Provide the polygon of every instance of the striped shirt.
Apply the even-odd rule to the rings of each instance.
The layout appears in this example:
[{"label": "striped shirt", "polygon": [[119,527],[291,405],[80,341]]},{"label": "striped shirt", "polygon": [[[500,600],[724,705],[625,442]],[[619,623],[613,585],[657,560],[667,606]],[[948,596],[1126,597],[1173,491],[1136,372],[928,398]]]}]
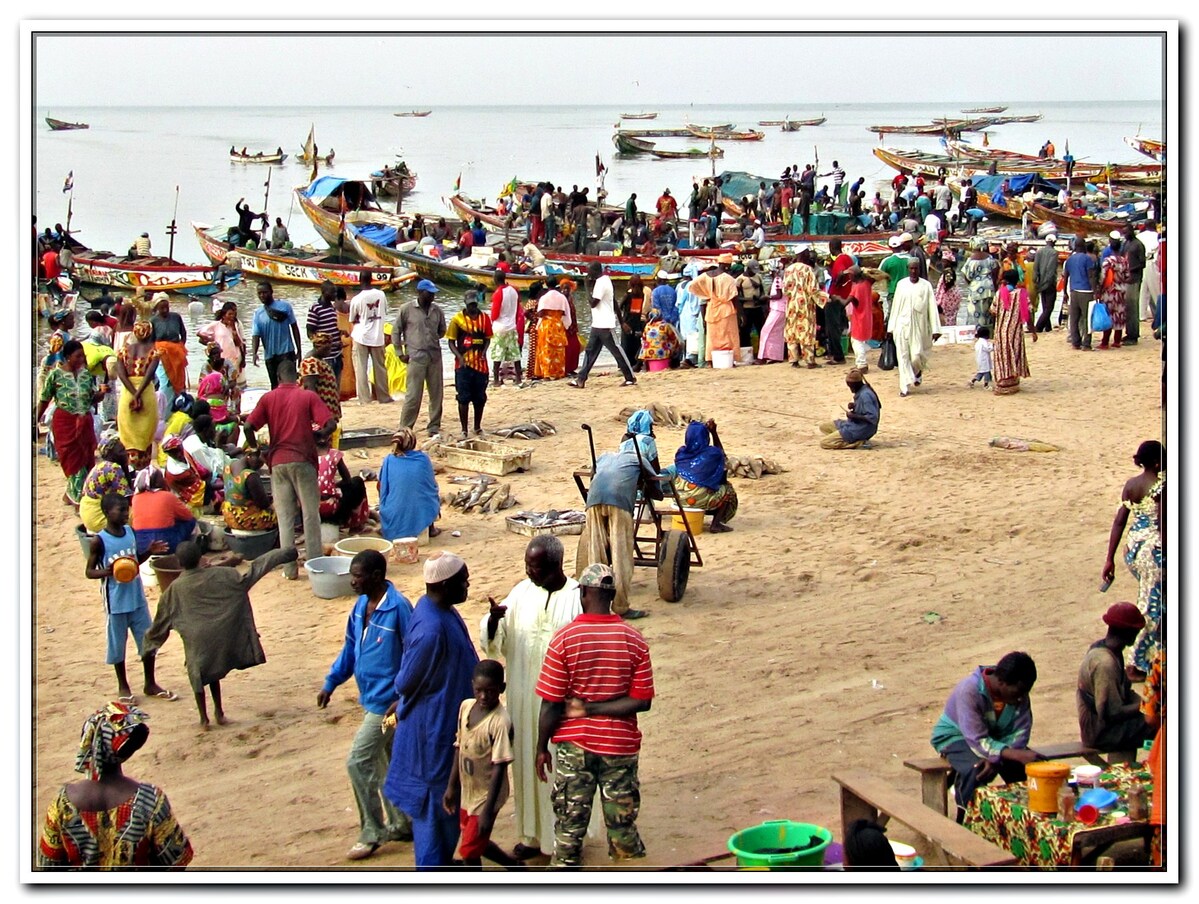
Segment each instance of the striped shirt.
[{"label": "striped shirt", "polygon": [[[654,696],[652,668],[648,647],[642,635],[626,624],[619,615],[584,614],[555,633],[549,644],[535,691],[544,700],[557,703],[573,697],[592,703],[626,696],[651,701]],[[553,743],[569,742],[595,754],[606,756],[632,756],[640,751],[641,735],[634,715],[625,717],[593,716],[563,720],[552,738]]]},{"label": "striped shirt", "polygon": [[486,374],[490,371],[485,352],[486,345],[493,332],[490,316],[481,312],[473,317],[463,310],[456,313],[451,319],[445,331],[446,339],[455,344],[462,356],[462,361],[455,360],[455,370],[463,365]]},{"label": "striped shirt", "polygon": [[318,301],[309,308],[306,321],[306,331],[311,336],[315,334],[329,334],[334,340],[329,347],[332,353],[326,360],[331,360],[342,357],[342,348],[337,311],[332,305]]}]

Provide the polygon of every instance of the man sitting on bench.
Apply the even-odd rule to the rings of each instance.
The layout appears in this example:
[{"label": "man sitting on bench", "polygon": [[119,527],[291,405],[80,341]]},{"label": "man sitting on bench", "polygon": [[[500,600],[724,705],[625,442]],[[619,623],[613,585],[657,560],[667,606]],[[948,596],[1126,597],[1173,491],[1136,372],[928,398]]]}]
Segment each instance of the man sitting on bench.
[{"label": "man sitting on bench", "polygon": [[998,773],[1007,783],[1025,780],[1025,765],[1038,759],[1038,753],[1027,748],[1033,723],[1029,695],[1037,677],[1036,665],[1027,653],[1011,651],[994,666],[980,666],[954,688],[931,735],[932,746],[950,763],[957,806],[956,821],[961,822],[978,786],[988,784]]}]

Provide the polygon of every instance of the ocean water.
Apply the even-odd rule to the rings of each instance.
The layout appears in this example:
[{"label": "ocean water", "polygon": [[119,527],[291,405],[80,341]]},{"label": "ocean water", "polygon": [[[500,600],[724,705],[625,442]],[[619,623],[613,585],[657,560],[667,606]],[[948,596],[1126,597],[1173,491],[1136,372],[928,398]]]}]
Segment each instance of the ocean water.
[{"label": "ocean water", "polygon": [[[609,201],[621,203],[635,191],[640,209],[649,209],[666,186],[684,206],[693,180],[728,169],[776,179],[786,166],[816,163],[823,174],[838,160],[851,182],[864,175],[868,198],[895,174],[871,153],[880,142],[868,125],[917,123],[959,115],[960,104],[838,104],[815,106],[798,103],[790,107],[733,105],[647,107],[660,113],[655,121],[624,121],[629,129],[726,122],[767,132],[763,141],[723,141],[724,159],[660,160],[650,157],[618,157],[611,138],[622,112],[642,112],[614,107],[441,107],[425,118],[399,118],[385,107],[116,107],[35,109],[34,115],[33,207],[40,228],[66,222],[70,196],[72,233],[88,247],[123,253],[143,230],[150,234],[154,253],[166,254],[172,245],[166,227],[176,222],[173,257],[187,263],[205,262],[189,223],[235,223],[234,203],[244,196],[252,208],[283,218],[295,244],[325,245],[294,202],[293,188],[309,183],[310,169],[295,160],[311,127],[321,154],[336,151],[333,166],[320,172],[348,178],[368,178],[370,172],[402,157],[419,176],[415,191],[404,200],[404,210],[442,217],[452,213],[444,203],[459,176],[464,193],[492,202],[509,179],[551,180],[570,192],[572,185],[596,187],[596,154],[607,168],[604,181]],[[1091,104],[1061,103],[1030,105],[1007,99],[983,100],[969,106],[1008,104],[1006,115],[1042,113],[1039,123],[1002,125],[990,131],[990,146],[1035,154],[1047,138],[1082,162],[1147,162],[1123,140],[1135,134],[1166,138],[1162,101]],[[289,158],[279,167],[230,163],[229,146],[267,152],[281,146]],[[316,289],[278,284],[275,295],[293,302],[301,321]],[[937,151],[939,142],[931,136],[887,135],[884,146]],[[253,286],[238,286],[225,294],[238,304],[246,329],[256,303]],[[826,124],[789,133],[756,122],[826,116]],[[44,122],[45,116],[91,124],[85,131],[50,132]],[[703,139],[657,138],[661,149],[707,147]],[[446,289],[441,297],[451,309],[459,306],[460,293]],[[393,306],[415,295],[408,286],[393,293]],[[194,373],[203,361],[197,344],[190,355]],[[250,383],[265,386],[265,374],[250,370]],[[68,172],[73,172],[73,195],[61,191]],[[175,296],[172,307],[186,316],[186,301]],[[586,304],[579,304],[582,323],[588,323]]]}]

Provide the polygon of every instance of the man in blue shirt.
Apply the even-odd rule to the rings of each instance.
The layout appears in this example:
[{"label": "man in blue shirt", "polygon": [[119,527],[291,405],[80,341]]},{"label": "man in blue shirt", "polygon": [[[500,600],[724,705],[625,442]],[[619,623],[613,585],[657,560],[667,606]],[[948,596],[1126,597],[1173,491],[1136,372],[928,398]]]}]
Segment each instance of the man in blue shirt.
[{"label": "man in blue shirt", "polygon": [[360,830],[357,842],[348,850],[347,859],[360,860],[369,857],[386,841],[410,841],[413,837],[410,819],[381,794],[383,781],[388,772],[398,696],[394,685],[402,662],[403,646],[413,611],[410,603],[386,577],[386,559],[376,550],[365,550],[354,556],[350,568],[351,588],[359,594],[348,618],[343,647],[317,695],[317,707],[325,709],[334,690],[353,675],[358,688],[359,701],[366,713],[352,744],[346,764],[358,810]]},{"label": "man in blue shirt", "polygon": [[298,323],[289,302],[273,299],[273,288],[269,282],[263,281],[258,284],[257,295],[263,306],[254,313],[252,325],[252,362],[256,367],[259,363],[259,350],[261,345],[265,354],[265,362],[271,389],[278,385],[278,366],[282,360],[289,359],[295,364],[301,344]]},{"label": "man in blue shirt", "polygon": [[447,814],[442,804],[454,758],[458,715],[461,702],[473,696],[472,676],[479,659],[465,623],[455,607],[466,600],[470,574],[463,559],[446,551],[430,555],[423,568],[426,591],[415,607],[404,643],[404,654],[394,686],[399,697],[395,738],[383,793],[412,819],[415,864],[418,870],[437,869],[451,864],[459,836],[458,813]]},{"label": "man in blue shirt", "polygon": [[631,444],[626,451],[601,455],[597,461],[587,497],[585,526],[576,553],[576,577],[592,563],[611,565],[616,578],[617,594],[611,610],[626,619],[634,619],[646,616],[646,611],[629,608],[634,552],[634,527],[633,516],[639,487],[651,499],[661,500],[663,496],[652,467]]},{"label": "man in blue shirt", "polygon": [[881,411],[881,403],[876,393],[858,369],[850,369],[845,382],[855,398],[846,408],[847,418],[821,424],[819,428],[826,435],[821,441],[821,447],[827,449],[842,449],[859,448],[877,433]]},{"label": "man in blue shirt", "polygon": [[1065,284],[1064,290],[1068,309],[1068,335],[1071,348],[1091,350],[1092,344],[1089,320],[1089,308],[1095,294],[1097,267],[1095,259],[1087,253],[1085,237],[1079,236],[1074,241],[1073,252],[1066,262],[1063,269]]}]

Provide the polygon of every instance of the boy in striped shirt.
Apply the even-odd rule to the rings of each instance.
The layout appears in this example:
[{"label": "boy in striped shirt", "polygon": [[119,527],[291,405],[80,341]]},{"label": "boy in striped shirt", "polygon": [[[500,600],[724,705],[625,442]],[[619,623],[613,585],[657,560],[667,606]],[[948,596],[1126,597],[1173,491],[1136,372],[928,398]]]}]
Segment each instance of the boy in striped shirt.
[{"label": "boy in striped shirt", "polygon": [[645,857],[645,848],[635,826],[641,798],[637,771],[641,739],[636,713],[649,711],[654,693],[651,659],[645,639],[610,610],[617,591],[611,567],[597,563],[586,567],[579,579],[582,614],[555,634],[549,644],[535,692],[541,697],[536,763],[539,780],[546,781],[551,759],[548,747],[551,739],[556,746],[552,797],[555,816],[555,848],[552,866],[581,867],[582,848],[597,786],[601,791],[611,859],[618,860]]}]

